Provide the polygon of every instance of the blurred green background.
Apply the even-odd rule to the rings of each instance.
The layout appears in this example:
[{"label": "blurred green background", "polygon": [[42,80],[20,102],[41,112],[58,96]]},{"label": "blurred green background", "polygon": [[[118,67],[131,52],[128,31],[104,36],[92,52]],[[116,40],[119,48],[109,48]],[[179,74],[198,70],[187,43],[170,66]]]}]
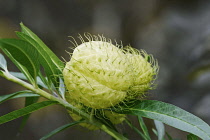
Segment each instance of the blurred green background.
[{"label": "blurred green background", "polygon": [[[82,0],[0,0],[0,38],[15,38],[15,32],[20,30],[19,23],[22,22],[41,38],[56,54],[59,58],[69,60],[69,56],[64,50],[70,51],[72,44],[68,41],[70,36],[76,37],[80,34],[87,32],[94,34],[102,34],[106,37],[117,40],[118,42],[122,41],[124,45],[130,45],[139,49],[144,49],[149,53],[153,54],[158,61],[160,66],[160,70],[157,82],[157,89],[151,92],[148,98],[162,101],[176,105],[198,116],[210,125],[210,28],[210,1],[206,0],[178,0],[174,1],[162,0],[117,0],[113,1],[109,0],[92,0],[88,1]],[[58,127],[71,121],[71,119],[63,108],[56,106],[52,106],[34,113],[30,118],[22,133],[18,134],[18,129],[22,119],[15,120],[0,126],[0,140],[37,140],[49,132]],[[110,140],[111,138],[101,131],[91,132],[80,127],[73,127],[49,139],[51,140]],[[16,99],[7,102],[0,105],[0,115],[2,115],[19,108],[23,107],[24,99]],[[22,89],[21,87],[0,77],[0,95],[8,94]],[[130,140],[136,140],[140,137],[126,125],[121,125],[120,131],[128,135]],[[170,127],[166,126],[166,131],[175,138],[185,139],[185,133]],[[7,59],[9,64],[9,70],[13,71],[17,70],[13,64]],[[153,128],[154,126],[151,120],[146,119],[149,129]],[[133,123],[137,123],[136,119],[130,116]]]}]

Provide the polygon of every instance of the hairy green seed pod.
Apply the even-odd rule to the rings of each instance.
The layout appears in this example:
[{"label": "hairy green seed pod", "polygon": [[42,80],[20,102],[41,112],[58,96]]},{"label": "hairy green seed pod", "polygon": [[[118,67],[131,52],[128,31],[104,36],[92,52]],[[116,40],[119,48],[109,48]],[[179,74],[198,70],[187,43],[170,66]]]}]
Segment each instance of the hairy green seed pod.
[{"label": "hairy green seed pod", "polygon": [[134,79],[133,80],[133,84],[128,90],[126,98],[127,100],[137,98],[135,97],[140,97],[144,96],[145,92],[146,92],[150,89],[153,89],[153,83],[156,78],[159,68],[157,62],[152,56],[147,54],[146,52],[142,50],[140,51],[131,47],[126,47],[128,48],[125,48],[129,61],[132,65]]},{"label": "hairy green seed pod", "polygon": [[109,108],[118,104],[121,102],[130,100],[143,95],[146,90],[150,89],[153,82],[155,78],[153,77],[157,74],[158,68],[156,61],[150,56],[143,51],[139,51],[134,49],[130,47],[124,48],[117,47],[112,44],[103,40],[101,41],[95,41],[89,40],[89,42],[84,42],[80,45],[75,48],[72,57],[70,61],[66,63],[63,73],[65,84],[68,90],[68,96],[71,96],[71,98],[83,104],[88,107],[95,109]]}]

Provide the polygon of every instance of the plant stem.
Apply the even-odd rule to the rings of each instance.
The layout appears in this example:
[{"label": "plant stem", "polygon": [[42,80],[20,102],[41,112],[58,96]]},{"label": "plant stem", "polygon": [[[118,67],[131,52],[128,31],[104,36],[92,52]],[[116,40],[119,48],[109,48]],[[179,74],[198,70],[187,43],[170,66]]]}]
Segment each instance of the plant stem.
[{"label": "plant stem", "polygon": [[145,140],[149,140],[146,136],[133,125],[131,124],[129,120],[126,119],[125,122],[135,131]]},{"label": "plant stem", "polygon": [[84,118],[87,122],[97,126],[98,127],[102,130],[104,131],[113,137],[118,140],[128,140],[127,138],[110,128],[99,121],[92,117],[88,114],[82,111],[70,104],[64,100],[60,98],[53,96],[47,92],[37,87],[35,87],[30,84],[15,77],[9,73],[7,72],[2,72],[0,76],[1,76],[8,80],[16,83],[32,91],[37,94],[46,98],[53,101],[56,101],[67,109],[70,110],[76,114],[79,115]]}]

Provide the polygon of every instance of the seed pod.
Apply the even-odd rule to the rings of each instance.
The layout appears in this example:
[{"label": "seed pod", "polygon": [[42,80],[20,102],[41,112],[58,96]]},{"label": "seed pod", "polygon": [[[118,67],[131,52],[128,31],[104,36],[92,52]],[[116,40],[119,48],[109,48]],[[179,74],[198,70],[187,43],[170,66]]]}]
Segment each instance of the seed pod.
[{"label": "seed pod", "polygon": [[110,43],[106,42],[98,41],[92,41],[90,42],[84,43],[78,46],[74,51],[70,62],[67,63],[63,73],[65,83],[70,95],[73,99],[77,100],[87,106],[95,109],[106,108],[117,104],[124,99],[127,93],[126,91],[132,84],[132,76],[130,64],[125,58],[125,54],[121,50]]},{"label": "seed pod", "polygon": [[154,79],[157,74],[158,68],[156,61],[144,51],[139,51],[134,49],[130,47],[122,48],[114,46],[111,42],[101,41],[90,41],[88,42],[84,42],[80,45],[75,48],[71,60],[67,62],[63,72],[64,80],[66,86],[68,90],[68,96],[90,108],[97,109],[108,108],[116,105],[124,101],[128,101],[136,98],[143,95],[146,91],[152,87]]}]

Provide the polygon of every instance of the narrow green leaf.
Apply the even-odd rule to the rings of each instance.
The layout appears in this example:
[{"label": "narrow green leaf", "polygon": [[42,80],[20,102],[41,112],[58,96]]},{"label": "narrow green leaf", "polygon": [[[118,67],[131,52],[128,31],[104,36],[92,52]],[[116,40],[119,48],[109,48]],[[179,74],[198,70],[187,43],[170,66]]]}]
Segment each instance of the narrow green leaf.
[{"label": "narrow green leaf", "polygon": [[192,134],[188,134],[190,135],[187,135],[187,140],[199,140],[198,137]]},{"label": "narrow green leaf", "polygon": [[0,96],[0,103],[2,103],[10,99],[18,98],[23,97],[38,97],[39,95],[31,93],[32,92],[25,90],[27,91],[21,91],[6,95],[4,95]]},{"label": "narrow green leaf", "polygon": [[165,128],[163,123],[159,121],[155,120],[154,121],[156,127],[158,138],[158,140],[163,140],[163,139],[165,135]]},{"label": "narrow green leaf", "polygon": [[52,86],[53,84],[51,80],[48,80],[49,78],[43,76],[41,72],[41,71],[38,73],[40,81],[42,81],[43,85],[46,85],[42,87],[45,87],[47,89],[52,89]]},{"label": "narrow green leaf", "polygon": [[29,29],[21,23],[20,25],[21,25],[22,32],[16,32],[17,36],[22,39],[28,42],[38,51],[39,51],[40,56],[39,61],[43,67],[48,78],[48,79],[52,81],[56,88],[57,87],[59,86],[58,82],[59,84],[58,76],[62,74],[62,68],[64,68],[64,65],[62,61],[47,47],[37,35],[36,35]]},{"label": "narrow green leaf", "polygon": [[[64,66],[63,62],[48,48],[41,39],[28,28],[24,25],[22,24],[24,23],[20,23],[21,28],[23,33],[29,36],[37,42],[40,46],[39,50],[41,48],[43,48],[44,54],[48,54],[52,60],[53,62],[56,66],[58,68],[63,68]],[[60,70],[62,69],[58,69]]]},{"label": "narrow green leaf", "polygon": [[0,68],[1,68],[5,71],[7,71],[7,64],[6,60],[2,54],[0,52]]},{"label": "narrow green leaf", "polygon": [[141,128],[144,134],[147,138],[149,140],[151,140],[151,138],[150,138],[148,130],[146,124],[145,124],[143,119],[141,118],[143,117],[138,116],[138,120]]},{"label": "narrow green leaf", "polygon": [[16,110],[0,117],[0,124],[2,124],[13,120],[23,116],[31,113],[38,110],[51,105],[56,104],[58,103],[54,101],[44,101],[42,102],[36,103],[23,108],[18,110]]},{"label": "narrow green leaf", "polygon": [[[51,85],[52,83],[53,81],[53,84],[57,87],[59,86],[58,75],[61,75],[61,71],[60,68],[57,67],[54,63],[49,53],[48,55],[47,52],[45,52],[44,48],[41,46],[34,40],[29,36],[25,34],[20,32],[16,32],[17,36],[22,39],[30,43],[34,48],[35,49],[39,52],[40,56],[39,59],[39,63],[43,66],[44,70],[45,73],[48,79],[47,82],[48,82],[47,85]],[[51,87],[53,86],[49,86]]]},{"label": "narrow green leaf", "polygon": [[78,124],[84,121],[85,120],[82,120],[78,121],[64,125],[54,130],[40,139],[41,140],[45,140],[60,132],[68,128]]},{"label": "narrow green leaf", "polygon": [[36,84],[36,79],[39,68],[38,56],[39,56],[37,51],[28,43],[26,41],[14,39],[0,39],[0,47],[4,52],[13,62],[25,75],[31,83]]},{"label": "narrow green leaf", "polygon": [[158,133],[156,129],[152,128],[153,133],[157,136],[158,136]]},{"label": "narrow green leaf", "polygon": [[210,65],[209,61],[204,63],[200,62],[200,63],[196,65],[197,66],[193,68],[195,69],[192,69],[190,73],[189,73],[187,77],[188,77],[189,80],[196,80],[199,76],[204,74],[210,71]]},{"label": "narrow green leaf", "polygon": [[166,137],[167,135],[168,140],[173,140],[172,136],[170,136],[170,134],[166,132]]},{"label": "narrow green leaf", "polygon": [[30,74],[27,68],[28,67],[26,67],[22,65],[17,61],[16,60],[10,53],[9,51],[5,50],[4,51],[6,54],[7,52],[7,55],[19,69],[20,71],[24,73],[24,74],[27,78],[26,79],[34,85],[35,85],[36,82],[34,80]]},{"label": "narrow green leaf", "polygon": [[179,129],[184,131],[192,133],[203,139],[208,140],[210,140],[210,126],[202,120],[194,115],[180,108],[170,104],[158,101],[152,100],[145,100],[143,101],[136,101],[133,106],[130,107],[126,106],[122,108],[116,109],[112,109],[115,111],[119,113],[134,115],[140,116],[160,121],[171,126]]},{"label": "narrow green leaf", "polygon": [[[156,129],[152,128],[153,133],[157,136],[158,136],[158,133]],[[166,140],[165,138],[160,139],[162,140]],[[168,139],[168,140],[172,140],[173,139]],[[175,139],[174,138],[174,140],[175,140]]]},{"label": "narrow green leaf", "polygon": [[35,103],[38,101],[39,97],[40,96],[37,96],[33,97],[26,97],[25,103],[25,107]]},{"label": "narrow green leaf", "polygon": [[42,65],[47,76],[49,80],[54,81],[55,81],[55,75],[58,75],[59,73],[58,68],[56,67],[51,59],[51,58],[45,51],[44,53],[44,49],[34,40],[29,36],[25,34],[20,32],[16,32],[17,36],[21,39],[26,41],[31,44],[34,48],[34,49],[38,51],[40,55],[39,60],[40,64]]},{"label": "narrow green leaf", "polygon": [[13,97],[11,99],[19,98],[30,97],[40,97],[40,95],[32,93],[22,93],[24,94],[20,94]]},{"label": "narrow green leaf", "polygon": [[1,69],[0,71],[0,76],[3,76],[3,72],[4,73]]}]

